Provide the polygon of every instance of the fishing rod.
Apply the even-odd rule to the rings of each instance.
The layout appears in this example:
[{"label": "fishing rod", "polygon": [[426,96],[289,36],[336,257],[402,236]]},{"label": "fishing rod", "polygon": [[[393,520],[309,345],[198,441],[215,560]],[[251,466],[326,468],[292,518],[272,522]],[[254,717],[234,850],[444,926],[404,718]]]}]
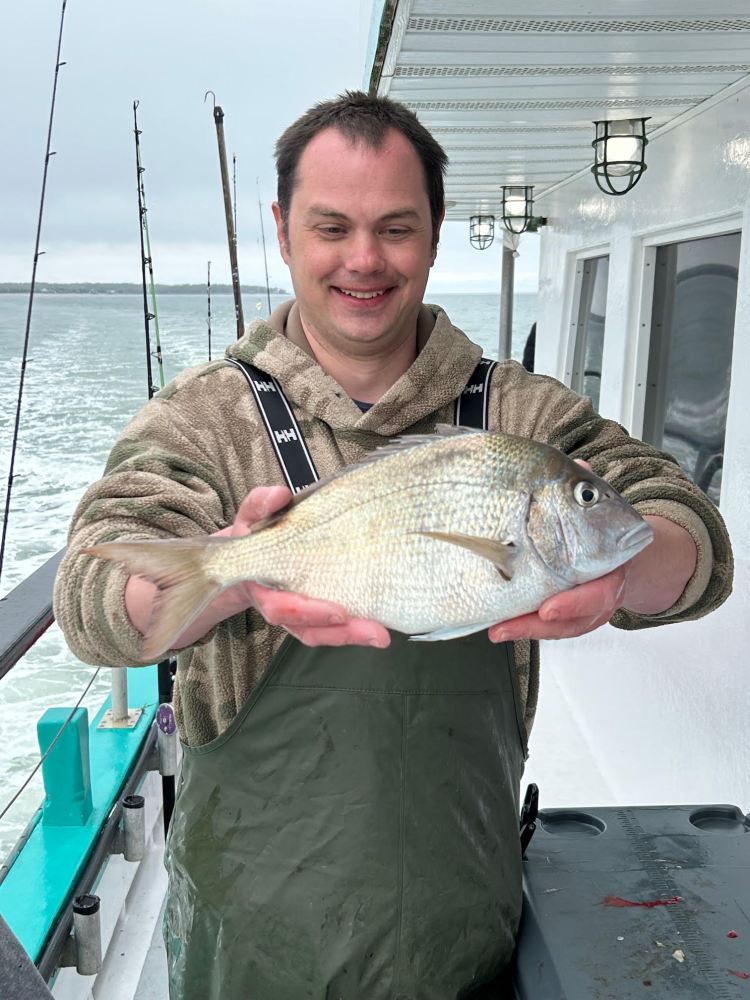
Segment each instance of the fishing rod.
[{"label": "fishing rod", "polygon": [[[142,165],[139,138],[142,133],[138,127],[137,112],[139,101],[133,103],[134,128],[137,174],[137,183],[143,299],[146,346],[146,355],[148,390],[149,400],[158,390],[153,379],[151,358],[155,357],[158,365],[160,388],[164,389],[165,383],[164,370],[159,330],[158,317],[147,214],[143,176],[145,169]],[[151,351],[150,324],[153,319],[154,325],[156,352]],[[151,309],[149,309],[148,297],[150,291]],[[147,286],[146,267],[148,271],[148,293]]]},{"label": "fishing rod", "polygon": [[24,339],[13,435],[2,529],[0,540],[0,576],[2,571],[6,541],[12,489],[13,485],[15,460],[17,450],[25,375],[28,359],[31,319],[35,290],[37,266],[39,258],[44,252],[39,250],[49,162],[55,152],[50,150],[59,72],[60,68],[65,65],[60,59],[65,13],[67,0],[63,0],[61,11],[49,121],[36,235],[35,246]]},{"label": "fishing rod", "polygon": [[236,154],[233,153],[233,219],[234,225],[233,240],[236,252],[238,234],[237,221],[237,199],[236,176]]},{"label": "fishing rod", "polygon": [[210,276],[211,262],[209,259],[207,270],[207,308],[208,348],[208,360],[211,361],[211,280]]},{"label": "fishing rod", "polygon": [[224,113],[221,107],[216,104],[215,94],[211,91],[207,91],[204,96],[204,102],[210,93],[214,100],[213,113],[216,129],[225,211],[226,224],[230,259],[238,339],[244,334],[244,322],[237,257],[235,230],[233,219],[232,201],[229,183],[223,125]]},{"label": "fishing rod", "polygon": [[263,253],[265,272],[267,298],[269,317],[271,314],[270,288],[269,285],[265,238],[264,229],[262,209],[259,190],[258,178],[256,176],[256,188],[258,192],[258,203],[261,229]]},{"label": "fishing rod", "polygon": [[[158,365],[160,388],[165,386],[164,369],[160,339],[156,298],[143,175],[146,171],[142,164],[139,138],[142,132],[138,127],[137,112],[139,101],[133,101],[133,113],[137,176],[137,185],[144,320],[145,327],[148,398],[152,398],[159,388],[154,384],[151,358],[155,357]],[[157,714],[157,728],[166,734],[174,732],[174,715],[171,705],[173,690],[174,666],[172,659],[162,659],[157,666],[157,677],[159,708]],[[169,774],[162,774],[161,779],[163,803],[163,817],[165,836],[168,828],[175,802],[175,777]],[[150,324],[153,319],[156,349],[151,351]],[[148,269],[148,292],[147,285],[146,269]],[[147,300],[150,293],[151,309]]]}]

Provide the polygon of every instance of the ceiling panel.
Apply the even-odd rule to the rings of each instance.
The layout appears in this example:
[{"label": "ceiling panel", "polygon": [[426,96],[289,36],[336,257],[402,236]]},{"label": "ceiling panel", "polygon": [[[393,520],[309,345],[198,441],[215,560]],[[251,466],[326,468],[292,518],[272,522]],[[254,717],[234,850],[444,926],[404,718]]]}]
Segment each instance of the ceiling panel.
[{"label": "ceiling panel", "polygon": [[446,196],[456,203],[448,210],[448,218],[463,218],[482,207],[499,208],[500,186],[511,181],[537,185],[537,193],[586,167],[592,159],[593,120],[648,117],[648,132],[662,126],[750,74],[750,0],[726,2],[707,12],[704,0],[671,0],[653,3],[631,0],[606,4],[583,0],[537,0],[530,14],[528,1],[503,2],[501,15],[490,0],[399,0],[394,10],[387,5],[380,46],[374,60],[377,90],[410,106],[444,146],[451,160],[446,183]]}]

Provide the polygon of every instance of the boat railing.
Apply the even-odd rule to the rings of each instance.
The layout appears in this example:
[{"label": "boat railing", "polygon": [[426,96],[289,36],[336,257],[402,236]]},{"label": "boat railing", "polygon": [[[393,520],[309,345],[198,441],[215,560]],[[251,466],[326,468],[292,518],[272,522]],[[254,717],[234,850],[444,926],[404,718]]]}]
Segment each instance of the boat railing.
[{"label": "boat railing", "polygon": [[0,600],[0,678],[4,677],[47,630],[54,620],[52,605],[52,590],[56,572],[64,554],[64,549],[54,555],[38,569]]},{"label": "boat railing", "polygon": [[[92,894],[110,855],[122,854],[126,861],[138,862],[144,855],[146,832],[144,800],[138,793],[149,771],[162,771],[163,804],[158,804],[166,830],[174,797],[174,773],[176,769],[176,734],[170,705],[173,662],[164,663],[132,669],[112,668],[113,689],[90,724],[87,709],[79,706],[48,709],[36,723],[41,757],[35,768],[42,768],[45,797],[0,870],[0,912],[5,936],[0,944],[0,994],[4,996],[5,940],[12,934],[46,981],[58,968],[74,965],[85,976],[96,972],[101,962],[101,936],[98,897]],[[64,549],[53,556],[0,601],[0,678],[5,677],[54,622],[51,592]]]}]

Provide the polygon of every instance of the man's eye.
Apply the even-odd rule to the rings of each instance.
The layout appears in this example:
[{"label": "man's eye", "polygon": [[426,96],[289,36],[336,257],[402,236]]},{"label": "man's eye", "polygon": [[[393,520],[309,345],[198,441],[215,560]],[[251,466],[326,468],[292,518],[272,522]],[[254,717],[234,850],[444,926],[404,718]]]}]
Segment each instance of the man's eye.
[{"label": "man's eye", "polygon": [[409,230],[403,227],[389,227],[385,232],[388,237],[395,238],[400,238],[409,234]]},{"label": "man's eye", "polygon": [[336,225],[325,225],[318,227],[318,231],[323,234],[329,236],[336,236],[341,235],[344,231],[343,227]]}]

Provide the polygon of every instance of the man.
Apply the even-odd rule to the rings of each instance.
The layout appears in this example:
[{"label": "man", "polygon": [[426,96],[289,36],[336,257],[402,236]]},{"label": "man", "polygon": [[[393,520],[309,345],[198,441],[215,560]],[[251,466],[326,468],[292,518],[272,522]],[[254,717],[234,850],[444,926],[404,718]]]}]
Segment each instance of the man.
[{"label": "man", "polygon": [[[554,381],[507,362],[495,368],[489,392],[489,427],[548,441],[595,468],[636,505],[654,528],[654,543],[614,573],[549,599],[538,611],[461,640],[417,644],[324,602],[241,583],[217,597],[180,636],[175,706],[185,749],[181,786],[167,848],[170,883],[165,929],[173,1000],[301,1000],[438,1000],[494,996],[512,954],[520,909],[519,786],[536,697],[539,661],[535,639],[580,635],[610,620],[626,629],[697,617],[722,603],[732,583],[730,546],[719,513],[673,462],[596,415],[588,402]],[[227,356],[256,366],[266,387],[282,389],[320,477],[335,473],[398,433],[426,433],[447,421],[482,355],[439,309],[422,304],[442,225],[444,152],[410,112],[391,101],[351,93],[311,109],[276,144],[280,194],[274,208],[281,251],[291,273],[296,297],[230,347]],[[80,553],[83,548],[118,538],[240,534],[290,500],[275,449],[241,370],[223,360],[183,373],[136,416],[113,450],[103,478],[81,499],[56,587],[56,613],[73,651],[86,661],[136,665],[156,594],[153,583]]]}]

